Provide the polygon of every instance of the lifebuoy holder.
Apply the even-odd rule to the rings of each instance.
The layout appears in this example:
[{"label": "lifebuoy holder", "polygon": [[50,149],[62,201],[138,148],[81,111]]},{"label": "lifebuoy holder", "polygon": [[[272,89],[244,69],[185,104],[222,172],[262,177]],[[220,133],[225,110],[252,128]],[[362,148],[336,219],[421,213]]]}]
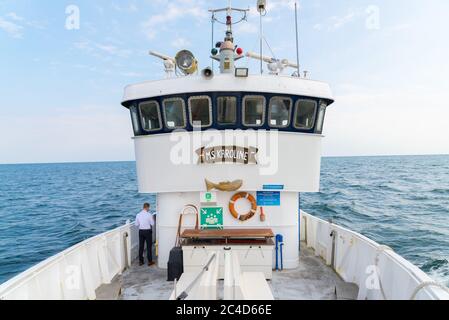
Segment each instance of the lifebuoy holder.
[{"label": "lifebuoy holder", "polygon": [[[256,213],[258,207],[256,199],[250,194],[246,192],[242,192],[235,194],[231,199],[229,205],[229,209],[233,217],[243,222],[250,220]],[[251,204],[251,210],[246,214],[241,215],[236,211],[235,207],[235,203],[241,199],[247,199]]]}]

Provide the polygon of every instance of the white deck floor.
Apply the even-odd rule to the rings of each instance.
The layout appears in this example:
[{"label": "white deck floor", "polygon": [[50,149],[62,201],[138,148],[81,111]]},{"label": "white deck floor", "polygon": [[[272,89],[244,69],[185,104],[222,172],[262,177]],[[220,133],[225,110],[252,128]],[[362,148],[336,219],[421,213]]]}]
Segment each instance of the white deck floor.
[{"label": "white deck floor", "polygon": [[[275,299],[286,300],[325,300],[348,299],[356,299],[358,288],[354,285],[345,283],[330,267],[326,266],[322,260],[314,255],[313,250],[302,248],[300,258],[300,266],[296,269],[273,273],[273,280],[269,282],[272,289]],[[173,289],[173,282],[166,282],[167,271],[156,267],[140,266],[136,264],[116,280],[115,284],[101,288],[98,295],[99,299],[112,299],[116,298],[124,300],[167,300]]]}]

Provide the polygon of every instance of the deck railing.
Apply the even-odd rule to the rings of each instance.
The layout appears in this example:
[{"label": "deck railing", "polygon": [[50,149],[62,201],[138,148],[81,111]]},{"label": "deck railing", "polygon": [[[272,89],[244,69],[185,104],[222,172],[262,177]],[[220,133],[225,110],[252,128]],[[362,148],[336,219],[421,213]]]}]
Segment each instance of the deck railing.
[{"label": "deck railing", "polygon": [[[379,300],[386,299],[401,300],[416,299],[420,300],[437,299],[449,299],[448,290],[438,286],[428,275],[387,247],[379,244],[357,233],[305,213],[301,211],[301,239],[329,264],[345,281],[357,284],[359,288],[359,299]],[[86,240],[48,259],[13,278],[0,286],[0,300],[62,300],[66,299],[77,300],[96,299],[95,291],[103,284],[107,284],[129,267],[137,256],[138,238],[137,230],[134,224],[128,223],[126,225]]]},{"label": "deck railing", "polygon": [[390,248],[379,244],[357,233],[305,213],[301,211],[301,241],[305,241],[308,247],[313,248],[318,256],[322,257],[346,282],[354,283],[359,286],[359,300],[408,300],[412,299],[423,300],[449,300],[449,291],[434,281],[425,273],[417,267],[397,254]]},{"label": "deck railing", "polygon": [[8,281],[0,286],[0,300],[93,300],[97,298],[95,292],[102,284],[109,284],[118,275],[131,265],[132,261],[137,257],[138,236],[136,227],[131,223],[127,222],[127,224],[114,230],[99,235],[84,241],[42,262]]}]

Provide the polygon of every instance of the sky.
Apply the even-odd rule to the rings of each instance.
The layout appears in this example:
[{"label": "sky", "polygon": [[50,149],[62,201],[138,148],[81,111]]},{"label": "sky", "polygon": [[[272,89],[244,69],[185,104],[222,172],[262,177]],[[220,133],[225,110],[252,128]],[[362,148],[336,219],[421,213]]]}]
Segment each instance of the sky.
[{"label": "sky", "polygon": [[[181,49],[189,49],[197,55],[201,68],[210,65],[211,31],[208,9],[227,6],[227,0],[128,0],[78,0],[0,0],[0,163],[77,162],[134,160],[134,150],[129,112],[120,105],[124,87],[129,84],[149,80],[157,80],[164,76],[161,62],[147,55],[149,49],[173,55]],[[309,71],[309,78],[329,82],[337,101],[328,109],[324,133],[323,156],[449,154],[449,43],[447,34],[449,30],[449,0],[334,0],[299,0],[300,62],[303,70]],[[265,37],[269,45],[264,49],[279,58],[296,59],[293,0],[268,0],[268,12],[264,20]],[[247,22],[235,26],[235,42],[246,51],[258,51],[258,17],[255,10],[256,0],[233,0],[233,7],[252,8]],[[257,64],[244,59],[240,65],[248,65],[255,74],[258,70]],[[215,40],[222,39],[223,26],[216,26]],[[74,19],[79,9],[79,28]]]}]

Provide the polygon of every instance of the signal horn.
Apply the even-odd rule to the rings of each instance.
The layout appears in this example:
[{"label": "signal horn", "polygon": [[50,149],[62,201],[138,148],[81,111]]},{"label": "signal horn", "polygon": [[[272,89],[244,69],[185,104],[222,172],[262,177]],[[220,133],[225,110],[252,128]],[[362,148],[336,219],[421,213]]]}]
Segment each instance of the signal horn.
[{"label": "signal horn", "polygon": [[203,69],[201,73],[204,78],[209,80],[213,78],[214,76],[214,72],[210,67],[206,67],[208,68]]}]

